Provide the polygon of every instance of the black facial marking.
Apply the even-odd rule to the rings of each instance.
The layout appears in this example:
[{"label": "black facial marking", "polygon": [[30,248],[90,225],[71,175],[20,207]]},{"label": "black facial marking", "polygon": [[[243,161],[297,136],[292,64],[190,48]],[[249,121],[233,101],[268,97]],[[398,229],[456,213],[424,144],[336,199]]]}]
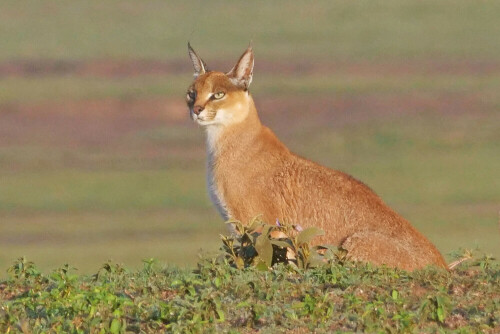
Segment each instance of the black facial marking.
[{"label": "black facial marking", "polygon": [[187,95],[187,102],[188,106],[192,107],[194,105],[196,97],[196,91],[192,90],[188,90]]}]

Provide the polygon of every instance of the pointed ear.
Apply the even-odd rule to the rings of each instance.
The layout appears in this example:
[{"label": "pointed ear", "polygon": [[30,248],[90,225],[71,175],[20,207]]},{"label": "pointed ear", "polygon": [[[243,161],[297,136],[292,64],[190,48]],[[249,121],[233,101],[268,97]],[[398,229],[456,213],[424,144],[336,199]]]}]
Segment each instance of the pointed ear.
[{"label": "pointed ear", "polygon": [[249,86],[252,80],[254,63],[254,58],[253,51],[250,45],[240,58],[236,65],[226,74],[231,80],[234,84],[246,90]]},{"label": "pointed ear", "polygon": [[206,73],[207,69],[205,62],[197,55],[191,46],[189,42],[188,43],[188,53],[192,61],[194,68],[194,77],[196,78],[200,75]]}]

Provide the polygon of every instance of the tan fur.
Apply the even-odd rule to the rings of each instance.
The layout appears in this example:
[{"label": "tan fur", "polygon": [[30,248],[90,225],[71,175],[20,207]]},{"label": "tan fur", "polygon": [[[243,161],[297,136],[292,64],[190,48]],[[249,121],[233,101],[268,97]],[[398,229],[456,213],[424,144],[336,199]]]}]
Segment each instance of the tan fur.
[{"label": "tan fur", "polygon": [[[347,174],[322,166],[292,153],[274,134],[271,130],[261,124],[252,98],[247,89],[253,71],[253,54],[250,47],[229,74],[208,71],[199,75],[188,90],[196,92],[196,99],[187,101],[194,120],[207,130],[208,168],[207,179],[212,198],[224,219],[231,218],[246,222],[260,214],[265,221],[272,223],[277,219],[283,222],[300,225],[305,228],[315,226],[324,230],[326,234],[315,241],[320,244],[331,244],[344,247],[350,259],[412,270],[429,265],[446,267],[445,261],[437,249],[406,220],[389,208],[370,188]],[[215,100],[210,95],[220,91],[226,93],[223,99]],[[198,116],[193,111],[194,106],[203,106],[204,110]],[[240,62],[248,52],[252,53],[250,66],[248,54],[244,65]],[[240,66],[240,77],[235,79],[234,74]]]}]

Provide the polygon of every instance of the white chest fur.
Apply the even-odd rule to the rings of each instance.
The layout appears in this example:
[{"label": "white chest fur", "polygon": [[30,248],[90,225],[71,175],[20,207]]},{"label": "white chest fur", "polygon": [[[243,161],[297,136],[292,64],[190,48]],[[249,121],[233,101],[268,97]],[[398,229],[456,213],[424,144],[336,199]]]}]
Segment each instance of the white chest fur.
[{"label": "white chest fur", "polygon": [[227,207],[222,194],[218,191],[217,186],[215,183],[213,168],[214,167],[213,162],[210,152],[207,161],[207,174],[206,178],[207,184],[207,188],[209,195],[210,199],[217,209],[219,213],[226,221],[229,217]]},{"label": "white chest fur", "polygon": [[206,177],[207,187],[210,199],[217,209],[220,215],[225,219],[229,219],[229,213],[222,193],[218,189],[216,182],[214,173],[215,161],[216,149],[215,144],[220,131],[219,127],[213,126],[215,127],[207,127],[207,173]]}]

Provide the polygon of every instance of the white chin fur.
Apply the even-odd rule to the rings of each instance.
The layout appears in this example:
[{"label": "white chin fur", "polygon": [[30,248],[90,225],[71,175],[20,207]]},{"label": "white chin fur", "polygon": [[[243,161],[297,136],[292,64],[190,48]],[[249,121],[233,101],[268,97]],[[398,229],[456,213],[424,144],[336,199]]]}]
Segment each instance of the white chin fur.
[{"label": "white chin fur", "polygon": [[213,120],[211,121],[206,121],[199,119],[198,118],[197,122],[199,125],[204,126],[216,125],[219,124],[219,123]]}]

